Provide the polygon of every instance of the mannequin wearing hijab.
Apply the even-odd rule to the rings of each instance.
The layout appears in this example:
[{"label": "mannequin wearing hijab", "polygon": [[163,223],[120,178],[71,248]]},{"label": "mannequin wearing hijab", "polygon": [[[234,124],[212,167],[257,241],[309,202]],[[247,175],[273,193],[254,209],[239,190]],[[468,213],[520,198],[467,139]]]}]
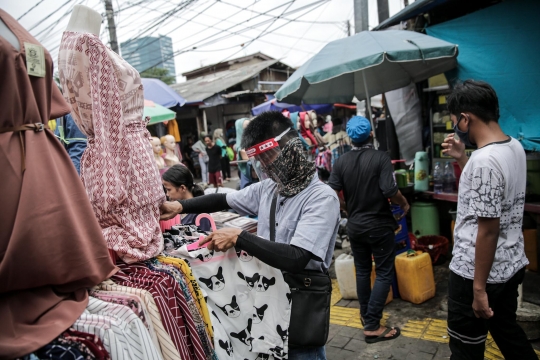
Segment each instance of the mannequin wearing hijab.
[{"label": "mannequin wearing hijab", "polygon": [[100,40],[101,14],[85,6],[75,5],[66,30],[63,34],[59,51],[59,76],[65,98],[70,105],[73,118],[78,127],[88,138],[88,146],[81,160],[81,177],[108,245],[123,261],[130,263],[148,259],[158,254],[163,249],[163,239],[159,225],[159,208],[165,199],[158,170],[155,164],[150,138],[143,119],[144,97],[140,76],[136,70]]}]

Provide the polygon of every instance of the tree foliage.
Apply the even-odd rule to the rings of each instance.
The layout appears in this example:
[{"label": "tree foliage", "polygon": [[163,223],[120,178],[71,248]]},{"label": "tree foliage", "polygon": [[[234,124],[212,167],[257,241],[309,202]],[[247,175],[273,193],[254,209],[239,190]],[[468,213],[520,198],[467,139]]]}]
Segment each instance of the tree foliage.
[{"label": "tree foliage", "polygon": [[156,78],[160,80],[169,85],[175,83],[175,76],[171,75],[169,75],[169,70],[167,69],[154,67],[154,68],[149,69],[142,72],[140,74],[142,78]]}]

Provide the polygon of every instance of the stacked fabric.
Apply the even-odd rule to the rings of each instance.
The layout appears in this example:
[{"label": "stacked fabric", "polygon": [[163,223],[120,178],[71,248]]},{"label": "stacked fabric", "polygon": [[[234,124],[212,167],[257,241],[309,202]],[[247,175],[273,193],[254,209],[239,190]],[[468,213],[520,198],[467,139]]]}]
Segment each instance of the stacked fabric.
[{"label": "stacked fabric", "polygon": [[225,227],[240,228],[238,229],[244,230],[251,233],[257,233],[257,227],[258,221],[254,219],[244,217],[241,217],[234,219],[225,223],[224,226]]},{"label": "stacked fabric", "polygon": [[239,215],[234,213],[228,212],[218,212],[210,214],[213,219],[214,219],[216,226],[217,229],[220,229],[224,227],[224,223],[228,222],[239,217]]}]

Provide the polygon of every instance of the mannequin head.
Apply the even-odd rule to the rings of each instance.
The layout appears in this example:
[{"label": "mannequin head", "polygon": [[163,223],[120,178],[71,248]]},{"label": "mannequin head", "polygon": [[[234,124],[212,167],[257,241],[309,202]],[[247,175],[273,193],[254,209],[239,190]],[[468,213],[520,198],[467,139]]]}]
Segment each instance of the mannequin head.
[{"label": "mannequin head", "polygon": [[72,12],[66,31],[78,32],[83,33],[90,33],[99,36],[101,26],[102,18],[100,14],[92,9],[86,6],[82,5],[75,5]]},{"label": "mannequin head", "polygon": [[156,156],[159,156],[161,153],[162,152],[161,143],[160,139],[156,137],[152,137],[150,141],[151,141],[153,151]]},{"label": "mannequin head", "polygon": [[161,138],[161,144],[168,150],[174,151],[175,149],[176,144],[174,136],[170,135],[166,135],[162,137]]}]

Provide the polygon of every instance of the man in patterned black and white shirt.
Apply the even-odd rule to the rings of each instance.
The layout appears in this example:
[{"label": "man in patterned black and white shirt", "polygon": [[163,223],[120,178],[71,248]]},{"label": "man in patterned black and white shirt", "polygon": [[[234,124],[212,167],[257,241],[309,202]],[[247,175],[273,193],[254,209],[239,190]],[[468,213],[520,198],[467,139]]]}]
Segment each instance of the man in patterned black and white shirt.
[{"label": "man in patterned black and white shirt", "polygon": [[[498,123],[499,111],[497,94],[488,83],[468,80],[456,86],[447,101],[458,139],[453,134],[447,137],[442,145],[446,154],[454,157],[463,170],[459,186],[458,211],[454,235],[455,242],[450,269],[448,304],[448,331],[450,338],[451,360],[484,360],[485,342],[489,331],[506,359],[538,359],[524,332],[516,321],[518,286],[523,280],[527,259],[525,255],[522,228],[526,182],[526,154],[518,141],[504,134]],[[464,150],[466,146],[479,148],[467,159]]]}]

